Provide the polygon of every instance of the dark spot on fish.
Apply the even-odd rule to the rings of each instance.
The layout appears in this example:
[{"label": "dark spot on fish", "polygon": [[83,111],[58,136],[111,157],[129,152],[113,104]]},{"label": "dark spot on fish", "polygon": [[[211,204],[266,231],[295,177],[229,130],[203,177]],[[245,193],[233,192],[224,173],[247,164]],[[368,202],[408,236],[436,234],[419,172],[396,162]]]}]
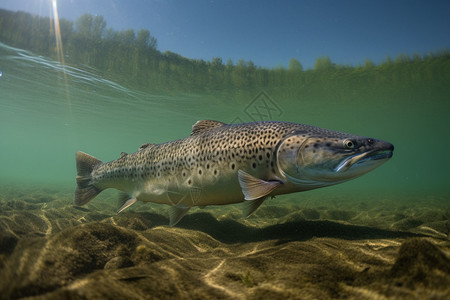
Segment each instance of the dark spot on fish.
[{"label": "dark spot on fish", "polygon": [[256,163],[253,163],[252,166],[252,168],[256,168]]},{"label": "dark spot on fish", "polygon": [[209,169],[210,167],[209,163],[208,165],[207,163],[206,168]]},{"label": "dark spot on fish", "polygon": [[214,170],[214,175],[217,175],[217,170]]},{"label": "dark spot on fish", "polygon": [[262,155],[259,155],[258,159],[261,161],[262,159],[263,161],[263,159]]},{"label": "dark spot on fish", "polygon": [[201,175],[202,174],[202,170],[198,170],[198,174]]},{"label": "dark spot on fish", "polygon": [[331,146],[331,143],[326,143],[326,146],[329,147]]},{"label": "dark spot on fish", "polygon": [[235,168],[235,164],[232,164],[231,167],[233,171]]}]

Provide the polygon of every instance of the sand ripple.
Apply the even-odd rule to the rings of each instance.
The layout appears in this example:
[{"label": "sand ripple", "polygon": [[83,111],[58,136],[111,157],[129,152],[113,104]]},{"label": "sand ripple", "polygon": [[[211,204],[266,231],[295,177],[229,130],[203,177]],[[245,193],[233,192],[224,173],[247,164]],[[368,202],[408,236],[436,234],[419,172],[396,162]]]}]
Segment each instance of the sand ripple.
[{"label": "sand ripple", "polygon": [[[412,217],[385,214],[365,225],[363,221],[369,214],[375,214],[375,210],[346,212],[328,207],[286,209],[284,205],[263,207],[253,219],[242,220],[235,217],[240,209],[231,207],[218,210],[195,210],[174,228],[168,228],[166,215],[153,206],[143,206],[119,215],[114,214],[114,204],[97,203],[84,208],[73,207],[65,196],[60,196],[44,202],[46,193],[36,197],[40,201],[26,201],[31,195],[24,195],[13,200],[0,202],[0,296],[6,299],[26,297],[44,299],[98,299],[102,298],[151,299],[318,299],[341,298],[368,299],[448,299],[450,295],[450,245],[445,228],[448,219],[438,212],[430,213],[431,219],[427,221],[416,212],[415,218],[421,222],[406,222],[400,226],[395,223]],[[373,226],[374,221],[381,223],[381,219],[391,219],[382,226]],[[396,227],[406,226],[406,230],[399,231]]]}]

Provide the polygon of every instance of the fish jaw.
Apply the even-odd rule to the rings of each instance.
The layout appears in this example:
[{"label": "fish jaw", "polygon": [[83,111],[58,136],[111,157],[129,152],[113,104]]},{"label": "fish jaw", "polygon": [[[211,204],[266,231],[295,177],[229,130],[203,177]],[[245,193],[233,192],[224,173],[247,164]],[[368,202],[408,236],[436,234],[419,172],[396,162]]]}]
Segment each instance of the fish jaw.
[{"label": "fish jaw", "polygon": [[[393,156],[393,150],[375,150],[353,155],[349,157],[344,160],[335,168],[335,172],[337,173],[346,171],[353,167],[357,167],[363,164],[367,164],[365,166],[365,173],[366,173],[386,162],[390,158]],[[371,167],[369,169],[369,162]]]}]

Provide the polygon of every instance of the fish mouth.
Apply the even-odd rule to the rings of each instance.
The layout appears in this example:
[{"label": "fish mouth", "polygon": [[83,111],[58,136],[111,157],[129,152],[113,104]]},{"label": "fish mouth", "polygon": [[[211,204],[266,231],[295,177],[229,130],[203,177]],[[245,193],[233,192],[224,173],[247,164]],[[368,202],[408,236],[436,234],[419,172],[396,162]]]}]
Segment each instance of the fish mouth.
[{"label": "fish mouth", "polygon": [[375,150],[357,154],[348,157],[341,162],[335,169],[336,173],[345,171],[354,165],[358,165],[363,164],[369,161],[383,160],[387,160],[393,156],[393,149],[385,149],[381,150]]},{"label": "fish mouth", "polygon": [[378,150],[371,152],[369,152],[369,155],[363,158],[356,163],[361,163],[368,160],[373,160],[388,159],[392,157],[393,155],[393,150],[387,149],[389,150]]}]

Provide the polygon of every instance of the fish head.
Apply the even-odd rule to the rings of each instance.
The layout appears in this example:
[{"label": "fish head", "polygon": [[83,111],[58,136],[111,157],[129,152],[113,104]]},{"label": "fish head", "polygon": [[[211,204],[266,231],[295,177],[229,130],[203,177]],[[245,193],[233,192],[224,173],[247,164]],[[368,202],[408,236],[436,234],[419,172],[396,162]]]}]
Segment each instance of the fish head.
[{"label": "fish head", "polygon": [[332,185],[358,177],[378,167],[392,157],[394,146],[387,142],[371,138],[343,134],[338,132],[326,131],[326,135],[310,135],[303,133],[298,133],[287,137],[279,143],[277,151],[277,162],[278,170],[282,176],[288,181],[306,190],[320,187]]}]

